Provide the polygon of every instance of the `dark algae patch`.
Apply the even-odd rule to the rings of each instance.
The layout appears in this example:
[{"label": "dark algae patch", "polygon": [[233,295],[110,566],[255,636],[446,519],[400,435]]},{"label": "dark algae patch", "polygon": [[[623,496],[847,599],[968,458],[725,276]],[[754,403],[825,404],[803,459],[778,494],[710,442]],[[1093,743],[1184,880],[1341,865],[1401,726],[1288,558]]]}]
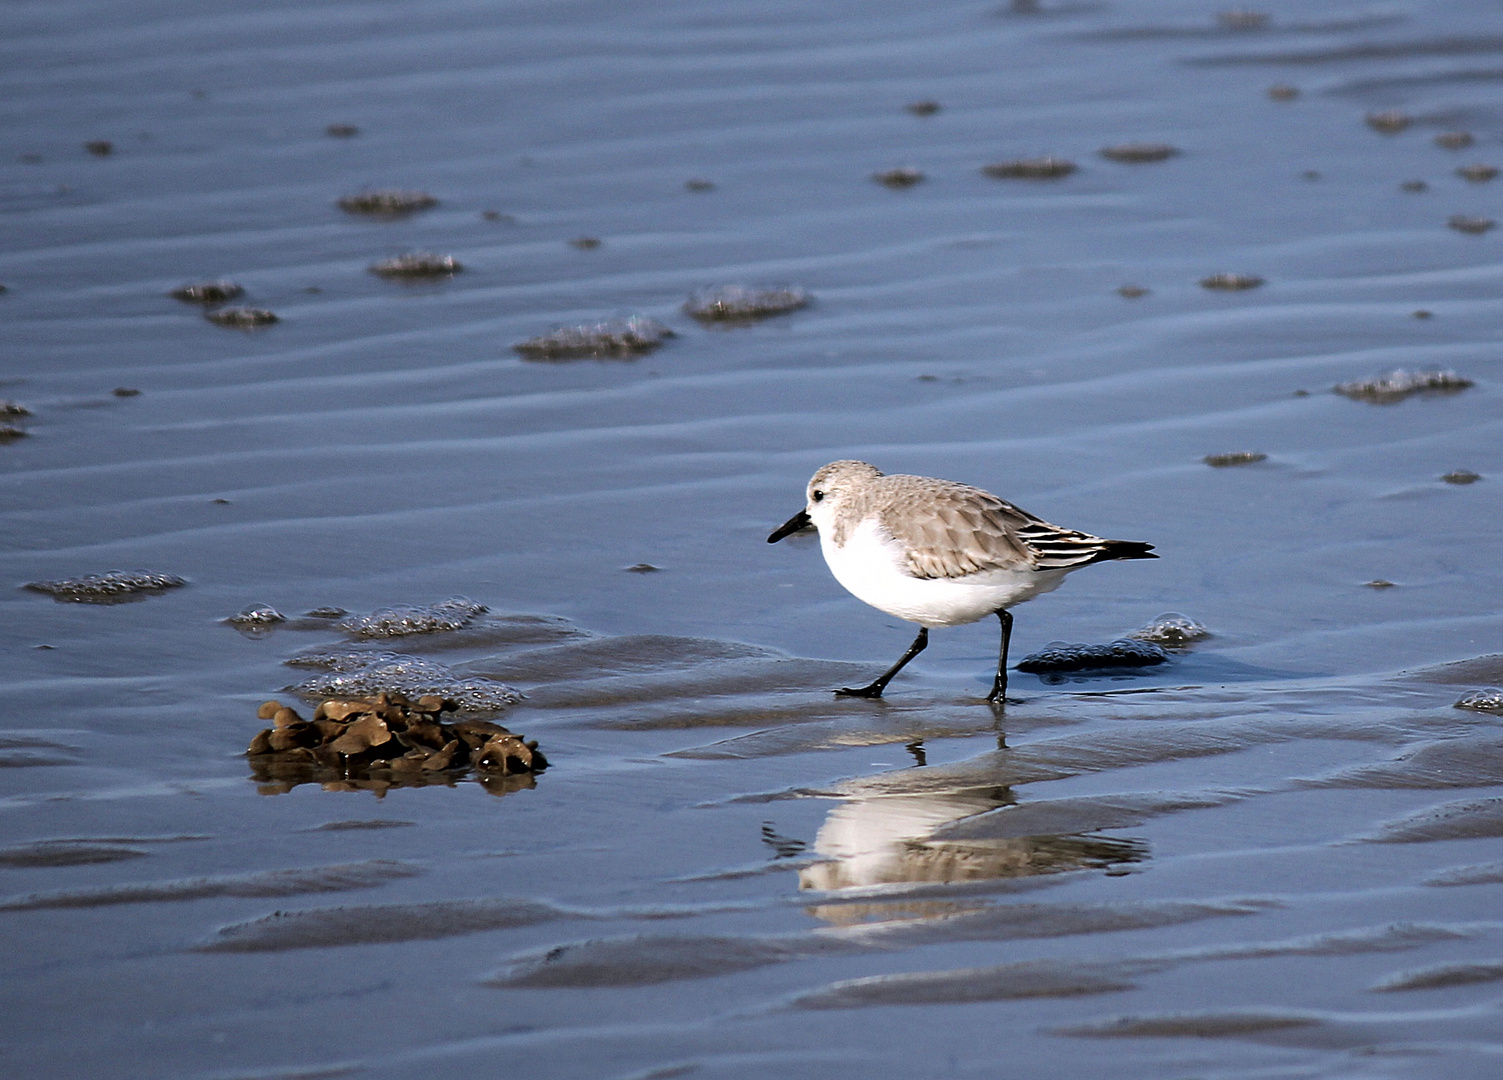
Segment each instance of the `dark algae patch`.
[{"label": "dark algae patch", "polygon": [[380,694],[371,699],[327,700],[317,706],[310,721],[275,700],[262,705],[257,716],[275,724],[256,735],[247,752],[256,780],[278,791],[289,791],[299,783],[318,782],[326,785],[384,785],[380,790],[407,785],[424,786],[435,776],[473,771],[498,780],[542,771],[548,766],[535,741],[525,741],[499,724],[477,719],[457,720],[445,715],[459,710],[459,703],[430,694],[413,701],[402,695]]},{"label": "dark algae patch", "polygon": [[1267,454],[1259,452],[1239,451],[1207,455],[1203,460],[1205,464],[1215,468],[1222,468],[1257,463],[1267,460]]},{"label": "dark algae patch", "polygon": [[205,305],[220,304],[237,298],[245,293],[243,287],[233,281],[219,280],[187,284],[173,290],[169,295],[174,298],[184,302]]},{"label": "dark algae patch", "polygon": [[1109,160],[1121,163],[1148,163],[1164,161],[1181,153],[1178,149],[1170,144],[1150,142],[1131,142],[1104,147],[1099,152],[1101,156]]},{"label": "dark algae patch", "polygon": [[1111,668],[1134,668],[1158,665],[1167,661],[1169,656],[1162,647],[1151,641],[1140,639],[1121,639],[1103,644],[1052,642],[1044,649],[1023,657],[1017,664],[1017,669],[1028,673],[1047,674]]},{"label": "dark algae patch", "polygon": [[249,330],[262,328],[280,322],[279,317],[267,309],[251,307],[232,307],[206,311],[204,317],[219,326],[235,329]]},{"label": "dark algae patch", "polygon": [[401,217],[437,206],[438,200],[433,196],[420,190],[376,189],[357,193],[338,199],[339,208],[350,214],[383,217]]},{"label": "dark algae patch", "polygon": [[983,167],[982,172],[993,179],[1017,179],[1046,180],[1061,179],[1077,171],[1078,166],[1071,160],[1053,156],[1044,156],[1035,158],[1023,158],[989,164]]},{"label": "dark algae patch", "polygon": [[551,332],[516,344],[512,349],[526,360],[551,361],[594,358],[631,358],[653,350],[675,335],[674,331],[655,320],[642,316],[633,317],[558,329]]},{"label": "dark algae patch", "polygon": [[1412,118],[1403,112],[1395,110],[1385,110],[1369,113],[1365,118],[1367,125],[1377,132],[1387,135],[1396,135],[1406,130],[1413,122]]},{"label": "dark algae patch", "polygon": [[915,168],[909,167],[901,167],[873,174],[872,179],[876,182],[890,188],[902,189],[914,186],[926,179],[924,173]]},{"label": "dark algae patch", "polygon": [[1448,484],[1461,486],[1473,484],[1482,479],[1481,475],[1471,470],[1465,469],[1457,469],[1442,475],[1439,479]]},{"label": "dark algae patch", "polygon": [[1495,166],[1483,164],[1471,164],[1457,169],[1456,174],[1463,179],[1475,183],[1481,183],[1493,180],[1499,173],[1499,169]]},{"label": "dark algae patch", "polygon": [[24,587],[30,590],[47,594],[62,602],[109,604],[158,594],[185,585],[187,580],[176,575],[139,570],[132,571],[112,570],[103,574],[63,579],[27,583]]},{"label": "dark algae patch", "polygon": [[702,322],[746,322],[784,314],[801,309],[809,304],[810,297],[806,290],[795,286],[759,287],[728,285],[699,291],[691,295],[683,307],[684,312]]},{"label": "dark algae patch", "polygon": [[412,252],[370,264],[369,272],[381,277],[393,279],[417,279],[450,277],[462,270],[463,266],[452,256],[420,252]]},{"label": "dark algae patch", "polygon": [[1447,221],[1447,226],[1458,232],[1469,235],[1481,235],[1486,233],[1496,226],[1496,221],[1490,218],[1466,215],[1453,215]]},{"label": "dark algae patch", "polygon": [[1201,279],[1200,284],[1203,288],[1215,291],[1243,291],[1259,287],[1265,283],[1264,278],[1254,275],[1231,273],[1219,273]]}]

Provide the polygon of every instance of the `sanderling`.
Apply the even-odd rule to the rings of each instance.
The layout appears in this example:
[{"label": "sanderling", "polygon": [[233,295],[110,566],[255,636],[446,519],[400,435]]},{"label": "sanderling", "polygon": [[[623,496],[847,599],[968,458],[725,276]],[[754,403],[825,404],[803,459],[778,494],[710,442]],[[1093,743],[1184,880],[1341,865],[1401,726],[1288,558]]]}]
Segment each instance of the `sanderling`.
[{"label": "sanderling", "polygon": [[988,701],[1002,701],[1006,690],[1008,648],[1013,618],[1008,609],[1058,587],[1070,571],[1099,561],[1156,558],[1149,543],[1105,539],[1055,526],[983,490],[948,480],[906,475],[887,476],[868,463],[846,459],[820,467],[808,484],[806,507],[767,537],[771,544],[812,525],[818,529],[823,555],[835,579],[857,598],[889,614],[921,625],[911,647],[891,668],[866,687],[837,689],[839,695],[879,698],[889,681],[927,646],[929,628],[963,625],[996,613],[1002,625],[999,663]]}]

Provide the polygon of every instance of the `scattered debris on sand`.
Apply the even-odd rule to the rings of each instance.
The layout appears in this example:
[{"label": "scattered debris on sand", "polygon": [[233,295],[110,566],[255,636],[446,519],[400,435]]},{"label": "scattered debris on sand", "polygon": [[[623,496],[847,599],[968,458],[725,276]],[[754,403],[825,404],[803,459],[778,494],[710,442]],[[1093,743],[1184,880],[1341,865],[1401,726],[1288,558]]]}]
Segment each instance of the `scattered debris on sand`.
[{"label": "scattered debris on sand", "polygon": [[982,172],[989,177],[1000,179],[1058,179],[1068,176],[1077,170],[1077,165],[1072,160],[1051,156],[1021,159],[989,164],[982,168]]},{"label": "scattered debris on sand", "polygon": [[238,329],[255,329],[274,324],[280,321],[279,317],[267,309],[248,307],[233,307],[207,311],[204,317],[217,325]]},{"label": "scattered debris on sand", "polygon": [[1442,148],[1458,151],[1472,146],[1475,140],[1471,132],[1461,131],[1442,132],[1434,137],[1434,141],[1436,145]]},{"label": "scattered debris on sand", "polygon": [[1116,292],[1124,298],[1131,299],[1136,299],[1149,294],[1151,290],[1145,287],[1130,283],[1117,287]]},{"label": "scattered debris on sand", "polygon": [[1042,650],[1024,657],[1016,665],[1019,671],[1038,674],[1049,674],[1099,669],[1152,666],[1164,663],[1171,657],[1160,645],[1146,640],[1120,639],[1103,644],[1051,642]]},{"label": "scattered debris on sand", "polygon": [[1494,219],[1462,215],[1454,215],[1447,220],[1448,227],[1462,233],[1472,235],[1481,235],[1494,228],[1496,224]]},{"label": "scattered debris on sand", "polygon": [[874,181],[890,188],[901,189],[914,186],[921,182],[925,179],[925,174],[916,168],[908,167],[901,167],[875,173],[871,176]]},{"label": "scattered debris on sand", "polygon": [[56,580],[27,583],[24,587],[29,590],[48,594],[62,602],[97,603],[112,603],[148,595],[154,595],[186,584],[186,580],[176,575],[143,571],[111,570],[103,574]]},{"label": "scattered debris on sand", "polygon": [[351,635],[368,638],[385,638],[453,631],[465,628],[476,618],[490,609],[464,596],[454,596],[435,604],[426,606],[399,605],[378,609],[368,614],[348,617],[338,624],[338,628]]},{"label": "scattered debris on sand", "polygon": [[1206,465],[1217,468],[1222,468],[1250,464],[1265,461],[1268,455],[1260,452],[1241,451],[1208,455],[1202,459]]},{"label": "scattered debris on sand", "polygon": [[285,783],[287,791],[298,783],[313,782],[342,786],[351,781],[383,781],[385,787],[422,785],[438,774],[454,774],[470,770],[500,778],[535,773],[548,767],[536,741],[527,741],[498,724],[480,719],[444,719],[444,714],[459,710],[459,703],[433,694],[411,699],[402,695],[381,693],[372,697],[323,701],[308,720],[276,700],[265,702],[257,716],[274,724],[256,735],[246,752],[258,780]]},{"label": "scattered debris on sand", "polygon": [[223,303],[243,295],[244,291],[243,287],[234,282],[226,280],[217,280],[184,285],[169,292],[171,297],[187,303],[207,305]]},{"label": "scattered debris on sand", "polygon": [[1277,101],[1291,101],[1297,99],[1300,95],[1299,89],[1293,85],[1280,83],[1267,88],[1267,96],[1271,99]]},{"label": "scattered debris on sand", "polygon": [[438,200],[425,192],[414,190],[380,189],[361,192],[341,198],[337,205],[347,213],[365,215],[392,217],[408,215],[437,205]]},{"label": "scattered debris on sand", "polygon": [[1202,623],[1178,612],[1167,612],[1158,616],[1142,627],[1126,636],[1130,639],[1144,641],[1168,648],[1182,647],[1211,636],[1210,630]]},{"label": "scattered debris on sand", "polygon": [[675,335],[674,331],[653,319],[642,316],[632,317],[554,330],[547,334],[518,343],[511,348],[525,359],[553,361],[584,358],[631,357],[651,351]]},{"label": "scattered debris on sand", "polygon": [[1454,485],[1469,485],[1482,479],[1482,475],[1467,469],[1458,469],[1442,475],[1440,479],[1446,483]]},{"label": "scattered debris on sand", "polygon": [[938,102],[927,99],[910,102],[904,109],[916,116],[925,117],[934,115],[941,111],[941,106]]},{"label": "scattered debris on sand", "polygon": [[1207,277],[1200,280],[1199,284],[1208,290],[1231,291],[1240,291],[1256,288],[1266,283],[1264,278],[1254,275],[1227,273],[1219,273]]},{"label": "scattered debris on sand", "polygon": [[1494,166],[1478,163],[1457,168],[1456,175],[1470,182],[1479,183],[1490,181],[1497,177],[1500,170]]},{"label": "scattered debris on sand", "polygon": [[83,144],[85,150],[90,154],[97,157],[105,157],[109,156],[113,153],[114,147],[113,143],[108,140],[91,140]]},{"label": "scattered debris on sand", "polygon": [[1503,712],[1503,689],[1488,687],[1467,693],[1457,700],[1454,707],[1458,708],[1482,711]]},{"label": "scattered debris on sand", "polygon": [[788,313],[806,307],[811,298],[804,289],[794,286],[761,288],[736,285],[729,285],[697,292],[691,295],[682,309],[692,317],[705,322],[727,322],[746,321]]},{"label": "scattered debris on sand", "polygon": [[325,129],[325,134],[330,137],[339,138],[350,138],[356,136],[360,133],[360,129],[356,125],[350,124],[336,123],[328,125]]},{"label": "scattered debris on sand", "polygon": [[1446,394],[1458,392],[1474,386],[1473,382],[1450,370],[1421,371],[1409,372],[1401,368],[1366,379],[1337,385],[1333,388],[1334,392],[1353,399],[1380,404],[1387,404],[1397,402],[1415,394],[1426,393]]},{"label": "scattered debris on sand", "polygon": [[1147,163],[1163,161],[1180,153],[1177,147],[1163,143],[1125,143],[1102,148],[1099,152],[1102,157],[1121,163]]},{"label": "scattered debris on sand", "polygon": [[411,252],[374,263],[368,267],[369,272],[380,277],[405,279],[450,277],[464,269],[454,257],[423,252]]},{"label": "scattered debris on sand", "polygon": [[1365,121],[1369,127],[1381,133],[1390,135],[1397,134],[1407,129],[1412,124],[1412,119],[1405,113],[1395,110],[1386,110],[1367,114]]}]

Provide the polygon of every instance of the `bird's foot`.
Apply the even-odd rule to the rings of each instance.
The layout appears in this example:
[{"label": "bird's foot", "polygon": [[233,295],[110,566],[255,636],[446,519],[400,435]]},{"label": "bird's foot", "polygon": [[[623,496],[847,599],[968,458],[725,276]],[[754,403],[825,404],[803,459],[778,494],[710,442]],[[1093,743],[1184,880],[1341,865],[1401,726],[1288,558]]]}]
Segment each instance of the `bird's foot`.
[{"label": "bird's foot", "polygon": [[877,682],[864,687],[858,688],[842,687],[833,692],[838,696],[847,696],[863,698],[880,698],[885,687]]}]

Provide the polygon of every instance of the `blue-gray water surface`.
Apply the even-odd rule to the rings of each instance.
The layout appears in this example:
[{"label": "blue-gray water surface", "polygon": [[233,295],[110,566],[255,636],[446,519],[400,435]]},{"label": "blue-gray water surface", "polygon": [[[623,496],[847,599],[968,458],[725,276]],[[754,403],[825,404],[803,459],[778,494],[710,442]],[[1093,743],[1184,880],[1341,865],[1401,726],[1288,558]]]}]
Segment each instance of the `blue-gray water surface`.
[{"label": "blue-gray water surface", "polygon": [[[12,0],[0,13],[0,395],[26,409],[0,441],[0,1001],[0,1073],[29,1078],[535,1077],[1463,1078],[1496,1076],[1503,1035],[1503,710],[1454,708],[1464,694],[1503,684],[1503,232],[1503,182],[1477,166],[1503,166],[1503,10],[1494,0],[1274,3],[1255,12],[1184,0],[1073,2],[358,0],[245,4]],[[1156,545],[1160,560],[1095,565],[1017,613],[1014,660],[1053,641],[1106,642],[1176,610],[1213,631],[1159,668],[1050,677],[1015,673],[1006,707],[988,707],[996,621],[943,631],[877,703],[829,694],[892,663],[913,630],[844,594],[807,536],[767,546],[817,466],[840,457],[980,485],[1060,525]],[[552,767],[502,784],[297,784],[254,773],[244,754],[265,699],[297,704],[295,652],[362,646],[310,609],[429,605],[455,594],[490,608],[468,627],[370,643],[526,693],[499,721],[539,742]],[[529,337],[635,314],[676,332],[642,355],[539,363],[511,349]],[[695,290],[735,284],[807,288],[808,307],[746,324],[701,325],[681,309]],[[62,602],[21,586],[118,569],[180,575],[186,585],[118,604]],[[280,321],[252,331],[218,325],[171,290],[222,278]],[[1394,370],[1453,372],[1471,386],[1374,402],[1332,389]],[[428,192],[437,205],[396,218],[344,213],[340,198],[381,188]],[[452,256],[464,269],[433,281],[386,280],[366,268],[410,251]],[[1054,179],[992,177],[983,166],[1051,155],[1078,167]],[[242,633],[225,619],[270,604],[290,621]],[[1164,160],[1123,161],[1100,150],[1140,142],[1176,147]],[[1263,279],[1245,290],[1202,287],[1221,273]],[[906,187],[872,179],[898,167],[923,174]],[[1239,451],[1264,459],[1214,468],[1204,458]]]}]

